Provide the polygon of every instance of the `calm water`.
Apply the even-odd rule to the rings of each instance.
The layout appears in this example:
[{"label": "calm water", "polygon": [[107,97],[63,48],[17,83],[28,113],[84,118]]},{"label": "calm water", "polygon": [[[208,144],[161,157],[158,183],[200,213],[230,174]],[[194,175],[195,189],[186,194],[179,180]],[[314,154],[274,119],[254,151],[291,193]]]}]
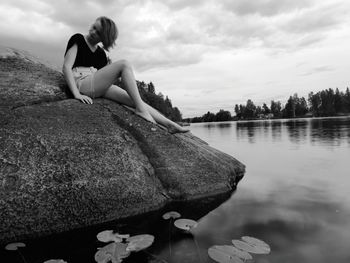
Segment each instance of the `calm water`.
[{"label": "calm water", "polygon": [[[49,237],[44,239],[27,241],[27,247],[22,252],[27,262],[40,262],[52,258],[61,258],[69,262],[94,262],[94,256],[97,247],[103,246],[95,237],[99,231],[112,228],[121,233],[139,234],[146,233],[154,234],[156,241],[146,252],[138,252],[122,262],[215,262],[207,257],[207,249],[213,245],[231,244],[231,239],[238,239],[246,234],[263,240],[271,246],[271,253],[267,255],[254,256],[254,261],[260,263],[331,262],[350,263],[350,117],[342,118],[279,120],[194,124],[190,126],[192,133],[205,140],[212,146],[232,155],[247,166],[245,177],[241,181],[232,196],[224,196],[220,199],[203,201],[191,204],[182,204],[133,219]],[[198,220],[199,224],[192,234],[180,233],[168,222],[161,219],[162,212],[174,209],[182,213],[183,217]],[[7,262],[24,262],[18,255],[6,254],[12,258]]]},{"label": "calm water", "polygon": [[219,238],[226,239],[238,238],[244,235],[251,235],[264,240],[271,245],[272,251],[270,255],[257,258],[255,262],[350,262],[350,118],[328,118],[326,119],[303,119],[196,124],[191,126],[192,132],[213,146],[237,158],[247,166],[247,171],[237,190],[231,198],[211,213],[200,220],[200,225],[195,237],[199,239],[203,238],[209,246],[216,243],[227,244],[223,239],[220,243]]}]

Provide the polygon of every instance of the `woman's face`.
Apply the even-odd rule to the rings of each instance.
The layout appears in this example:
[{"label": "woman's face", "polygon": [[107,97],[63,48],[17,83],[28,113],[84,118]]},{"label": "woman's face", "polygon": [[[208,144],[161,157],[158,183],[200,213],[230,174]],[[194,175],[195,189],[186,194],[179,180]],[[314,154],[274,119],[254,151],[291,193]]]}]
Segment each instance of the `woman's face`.
[{"label": "woman's face", "polygon": [[89,36],[90,40],[96,43],[102,42],[101,41],[101,37],[100,35],[102,31],[102,26],[99,20],[96,20],[94,24],[92,24],[89,30]]}]

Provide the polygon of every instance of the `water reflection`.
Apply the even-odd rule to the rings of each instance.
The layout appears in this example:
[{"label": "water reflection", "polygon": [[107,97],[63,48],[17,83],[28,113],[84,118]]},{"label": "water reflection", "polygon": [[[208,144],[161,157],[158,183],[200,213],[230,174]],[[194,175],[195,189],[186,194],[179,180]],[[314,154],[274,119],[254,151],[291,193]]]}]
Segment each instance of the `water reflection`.
[{"label": "water reflection", "polygon": [[285,121],[285,126],[288,132],[288,134],[290,141],[296,144],[304,143],[306,141],[307,137],[307,131],[308,121],[306,120],[291,120],[286,122]]},{"label": "water reflection", "polygon": [[280,120],[276,120],[272,122],[271,123],[271,130],[272,140],[275,142],[281,141],[282,131],[282,121]]},{"label": "water reflection", "polygon": [[350,179],[348,175],[350,168],[349,158],[350,154],[350,117],[334,118],[253,121],[234,123],[236,127],[232,126],[230,137],[218,138],[219,131],[212,130],[210,135],[198,127],[192,127],[194,134],[209,142],[212,146],[223,150],[237,158],[247,165],[247,173],[238,186],[237,192],[224,204],[201,219],[199,226],[194,237],[199,240],[202,257],[206,255],[205,249],[213,245],[219,245],[230,244],[231,240],[239,238],[244,235],[250,235],[264,240],[271,245],[272,253],[267,256],[254,258],[255,262],[309,262],[314,263],[334,261],[344,263],[350,261],[350,253],[347,245],[350,241],[350,199],[349,195]]},{"label": "water reflection", "polygon": [[324,145],[332,147],[333,146],[338,146],[344,142],[350,143],[350,130],[349,128],[350,118],[331,118],[329,119],[316,119],[312,120],[310,128],[310,132],[311,142],[314,144],[320,143]]},{"label": "water reflection", "polygon": [[217,132],[220,134],[218,135],[222,137],[226,137],[230,136],[231,132],[231,129],[234,124],[231,122],[214,122],[210,123],[205,123],[204,126],[208,131],[210,133],[212,130],[215,135],[213,133],[213,136],[219,136],[215,133]]},{"label": "water reflection", "polygon": [[274,187],[276,191],[260,199],[254,197],[254,193],[250,192],[235,196],[216,210],[214,214],[210,214],[201,221],[198,228],[196,238],[200,239],[204,247],[209,247],[215,244],[230,244],[230,240],[239,238],[244,235],[250,235],[264,240],[270,244],[272,251],[271,255],[255,258],[257,263],[263,260],[270,262],[330,262],[337,254],[336,262],[348,262],[350,255],[347,244],[350,239],[350,232],[346,230],[350,223],[349,211],[342,203],[327,198],[323,188],[305,187],[294,187],[284,184],[279,184]]},{"label": "water reflection", "polygon": [[256,140],[256,133],[261,133],[264,122],[265,121],[259,121],[255,122],[237,122],[236,125],[236,133],[238,138],[247,138],[249,142],[249,143],[254,144]]},{"label": "water reflection", "polygon": [[[177,230],[173,225],[173,221],[169,220],[165,220],[161,217],[165,212],[172,211],[178,211],[185,218],[196,220],[206,216],[209,212],[214,210],[231,197],[231,193],[223,194],[194,200],[187,202],[175,202],[159,211],[150,212],[142,215],[117,221],[58,234],[48,236],[34,240],[27,240],[23,242],[28,246],[20,250],[25,256],[26,262],[30,263],[43,262],[49,259],[56,258],[63,259],[69,263],[80,262],[94,262],[94,255],[99,247],[106,245],[96,240],[96,235],[101,231],[111,229],[121,234],[128,234],[132,235],[145,234],[151,234],[155,236],[155,242],[146,252],[134,253],[128,258],[122,261],[126,263],[135,262],[197,262],[200,256],[196,242],[193,235]],[[23,263],[22,258],[16,253],[0,249],[0,262]]]},{"label": "water reflection", "polygon": [[257,139],[265,139],[271,136],[273,141],[277,142],[282,140],[281,136],[285,131],[290,141],[295,144],[302,144],[308,142],[312,144],[319,143],[332,147],[333,146],[337,147],[343,143],[350,144],[350,130],[349,126],[350,122],[350,117],[341,117],[343,118],[311,119],[276,120],[262,121],[258,121],[236,122],[236,135],[238,139],[248,139],[248,142],[252,144],[256,143]]},{"label": "water reflection", "polygon": [[232,239],[238,239],[245,235],[256,237],[266,241],[271,247],[272,251],[270,255],[254,255],[255,262],[284,262],[288,263],[301,262],[316,263],[334,261],[347,263],[350,256],[347,245],[350,238],[350,232],[345,231],[350,224],[350,212],[341,202],[327,198],[331,194],[324,191],[324,187],[298,187],[280,183],[274,187],[276,191],[268,194],[263,198],[254,198],[255,194],[247,191],[243,194],[235,193],[230,200],[208,214],[200,220],[197,228],[189,235],[171,227],[167,228],[166,223],[157,224],[160,230],[158,236],[163,239],[149,252],[158,256],[157,260],[149,258],[145,261],[140,257],[138,262],[213,262],[208,256],[207,252],[208,248],[214,245],[230,245]]},{"label": "water reflection", "polygon": [[214,122],[210,123],[206,123],[205,122],[204,127],[211,129],[209,128],[222,128],[222,129],[226,128],[230,128],[233,124],[232,122]]}]

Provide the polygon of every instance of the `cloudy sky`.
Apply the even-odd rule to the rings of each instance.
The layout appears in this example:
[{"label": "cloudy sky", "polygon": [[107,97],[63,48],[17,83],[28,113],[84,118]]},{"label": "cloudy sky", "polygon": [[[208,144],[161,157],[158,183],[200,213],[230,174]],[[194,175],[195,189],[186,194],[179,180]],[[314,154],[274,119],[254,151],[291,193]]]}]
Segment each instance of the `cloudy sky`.
[{"label": "cloudy sky", "polygon": [[93,0],[89,1],[67,0],[0,0],[0,45],[23,49],[60,67],[67,41],[71,35],[77,32],[86,33],[96,17],[103,15],[112,18],[118,26],[120,34],[116,46],[109,54],[113,61],[120,59],[129,59],[134,65],[137,79],[154,83],[156,91],[169,96],[175,106],[179,107],[184,117],[200,116],[208,111],[217,112],[220,108],[233,112],[235,104],[245,104],[248,99],[252,99],[256,105],[269,104],[272,99],[279,100],[283,103],[294,93],[307,97],[308,92],[337,87],[344,91],[350,84],[349,78],[350,60],[350,1],[338,0],[135,0]]}]

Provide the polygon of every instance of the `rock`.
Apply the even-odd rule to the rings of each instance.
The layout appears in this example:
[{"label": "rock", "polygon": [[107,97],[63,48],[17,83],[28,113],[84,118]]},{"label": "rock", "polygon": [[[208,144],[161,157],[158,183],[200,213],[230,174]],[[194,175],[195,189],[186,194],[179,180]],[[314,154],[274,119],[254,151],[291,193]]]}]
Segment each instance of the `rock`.
[{"label": "rock", "polygon": [[244,174],[245,166],[232,157],[213,148],[190,133],[173,135],[151,123],[145,121],[117,103],[104,99],[95,99],[91,106],[70,98],[64,91],[66,88],[62,73],[48,67],[40,61],[13,49],[7,49],[0,57],[0,235],[0,243],[8,242],[50,234],[88,226],[126,217],[158,209],[176,200],[192,200],[200,197],[231,192]]}]

